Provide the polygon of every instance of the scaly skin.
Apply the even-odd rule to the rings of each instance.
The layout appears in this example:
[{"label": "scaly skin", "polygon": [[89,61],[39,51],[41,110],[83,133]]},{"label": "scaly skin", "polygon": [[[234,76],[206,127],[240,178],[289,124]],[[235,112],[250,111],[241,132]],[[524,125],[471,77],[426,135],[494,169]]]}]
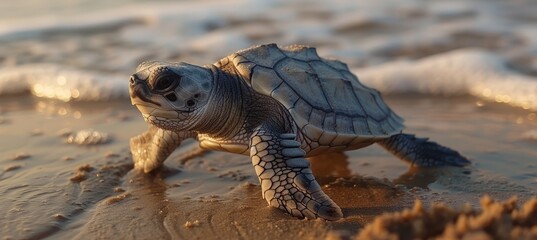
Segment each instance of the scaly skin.
[{"label": "scaly skin", "polygon": [[267,201],[270,206],[280,209],[296,217],[312,219],[317,218],[323,218],[329,220],[339,220],[343,215],[340,208],[322,191],[320,186],[316,181],[311,171],[309,162],[304,158],[305,153],[300,147],[301,143],[295,140],[297,135],[288,133],[280,134],[275,130],[265,126],[260,126],[254,133],[250,143],[250,154],[252,162],[261,184],[263,198]]},{"label": "scaly skin", "polygon": [[183,140],[195,136],[195,133],[191,132],[175,132],[166,130],[150,125],[148,131],[138,136],[131,138],[130,142],[130,146],[133,157],[135,168],[147,173],[161,166],[168,156],[180,145]]}]

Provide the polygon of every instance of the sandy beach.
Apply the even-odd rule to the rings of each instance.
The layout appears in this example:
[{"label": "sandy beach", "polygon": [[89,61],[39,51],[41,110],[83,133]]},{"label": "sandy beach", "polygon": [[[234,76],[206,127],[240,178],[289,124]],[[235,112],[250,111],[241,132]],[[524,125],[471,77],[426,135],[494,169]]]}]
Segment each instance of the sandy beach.
[{"label": "sandy beach", "polygon": [[[472,159],[473,165],[465,168],[413,169],[376,146],[343,154],[331,154],[310,159],[314,173],[328,195],[342,207],[345,218],[335,222],[316,220],[299,220],[267,206],[261,196],[260,187],[248,157],[220,152],[210,152],[199,155],[196,143],[192,141],[179,148],[166,163],[166,168],[148,175],[134,171],[126,141],[135,133],[142,131],[147,127],[134,108],[124,101],[104,103],[63,103],[48,100],[36,101],[23,96],[9,97],[15,105],[6,107],[3,117],[10,122],[3,124],[2,133],[13,141],[3,141],[5,158],[2,162],[3,172],[1,177],[4,208],[1,220],[5,237],[14,239],[25,238],[106,238],[119,235],[125,238],[177,238],[181,239],[212,238],[216,239],[253,238],[290,237],[323,239],[330,233],[355,234],[378,215],[411,207],[415,199],[420,199],[427,206],[435,202],[442,202],[454,207],[460,207],[467,203],[477,206],[482,195],[486,194],[503,201],[514,194],[523,202],[535,194],[534,172],[537,166],[532,163],[537,154],[530,149],[534,142],[514,137],[536,126],[537,122],[525,120],[523,124],[515,123],[518,118],[527,118],[527,112],[496,104],[478,107],[473,98],[441,98],[402,96],[386,97],[387,102],[411,123],[408,131],[429,136],[437,141],[458,149]],[[93,145],[68,144],[65,134],[91,128],[107,133],[109,139],[106,143]],[[467,135],[476,121],[489,130],[471,136]],[[509,146],[493,137],[496,133],[510,131]],[[456,117],[463,114],[472,116],[464,119]],[[20,130],[23,126],[33,126],[28,129]],[[435,121],[433,128],[426,125]],[[419,110],[426,113],[417,116]],[[24,110],[18,103],[28,107]]]},{"label": "sandy beach", "polygon": [[[26,6],[4,5],[22,13],[0,16],[0,218],[0,239],[339,239],[354,238],[384,214],[391,218],[420,200],[426,210],[440,202],[449,208],[461,209],[467,204],[477,210],[488,209],[480,200],[485,194],[500,202],[517,195],[519,205],[537,196],[537,22],[532,14],[537,8],[531,1],[502,2],[498,1],[406,1],[398,8],[393,1],[336,1],[330,5],[321,1],[291,3],[276,1],[234,1],[224,4],[216,1],[152,2],[144,1],[109,3],[98,2],[90,8],[82,3],[68,7],[60,1],[44,13],[28,16]],[[186,141],[165,163],[165,167],[147,175],[134,170],[128,143],[130,138],[146,131],[147,125],[128,97],[128,77],[141,61],[154,59],[209,64],[239,49],[271,41],[283,46],[296,43],[316,46],[321,55],[344,60],[364,84],[379,89],[388,105],[405,120],[406,132],[429,138],[459,151],[473,161],[470,166],[423,169],[412,168],[377,145],[344,153],[331,153],[309,159],[314,173],[322,188],[343,210],[344,218],[337,221],[297,219],[267,205],[261,196],[260,186],[249,157],[221,152],[201,152],[195,141]],[[419,219],[424,211],[415,207],[414,214]],[[237,12],[237,8],[250,10]]]}]

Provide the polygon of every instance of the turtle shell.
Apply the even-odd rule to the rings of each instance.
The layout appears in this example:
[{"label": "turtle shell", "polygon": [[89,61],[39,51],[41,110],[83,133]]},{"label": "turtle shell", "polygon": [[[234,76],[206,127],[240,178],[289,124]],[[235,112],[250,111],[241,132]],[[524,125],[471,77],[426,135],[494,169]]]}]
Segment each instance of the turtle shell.
[{"label": "turtle shell", "polygon": [[319,57],[315,48],[294,45],[284,48],[280,48],[275,44],[257,46],[240,51],[231,55],[217,63],[217,67],[232,63],[241,77],[252,89],[261,94],[272,97],[282,104],[290,113],[297,125],[308,138],[322,145],[337,146],[347,145],[367,140],[385,138],[401,132],[404,127],[402,118],[396,115],[385,103],[377,90],[364,86],[350,71],[346,64],[336,60],[330,60]]}]

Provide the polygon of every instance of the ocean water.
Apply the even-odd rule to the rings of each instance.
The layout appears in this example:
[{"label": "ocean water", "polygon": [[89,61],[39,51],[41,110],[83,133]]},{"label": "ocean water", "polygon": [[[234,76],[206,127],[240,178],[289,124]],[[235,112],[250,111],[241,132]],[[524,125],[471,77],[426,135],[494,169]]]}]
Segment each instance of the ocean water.
[{"label": "ocean water", "polygon": [[151,59],[192,62],[198,64],[209,64],[237,50],[258,44],[274,42],[280,45],[303,44],[314,46],[322,56],[341,59],[348,64],[361,81],[386,93],[416,93],[436,95],[471,95],[486,101],[502,102],[526,109],[537,109],[537,20],[534,16],[537,6],[533,1],[491,1],[487,0],[455,1],[384,0],[373,3],[369,1],[260,1],[233,0],[225,1],[197,1],[2,1],[0,8],[9,10],[0,17],[0,96],[29,92],[38,97],[52,98],[67,101],[94,101],[127,98],[126,79],[140,61]]}]

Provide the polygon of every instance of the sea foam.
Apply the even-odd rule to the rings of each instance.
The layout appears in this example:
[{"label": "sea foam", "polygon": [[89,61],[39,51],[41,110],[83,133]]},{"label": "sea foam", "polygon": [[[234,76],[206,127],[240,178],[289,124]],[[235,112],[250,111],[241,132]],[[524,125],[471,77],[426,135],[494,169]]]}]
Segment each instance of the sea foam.
[{"label": "sea foam", "polygon": [[[15,61],[19,66],[0,68],[0,96],[28,92],[36,96],[58,99],[65,101],[89,101],[128,98],[128,76],[139,60],[167,59],[175,55],[175,60],[194,59],[207,64],[242,48],[267,41],[274,41],[281,45],[309,43],[318,48],[321,55],[344,59],[352,65],[369,66],[353,69],[363,82],[378,89],[385,94],[410,92],[437,95],[471,95],[484,99],[506,103],[528,109],[537,109],[537,79],[509,69],[505,58],[489,51],[474,49],[461,49],[414,60],[390,61],[403,56],[407,48],[419,53],[429,48],[445,50],[467,46],[455,44],[458,40],[454,37],[461,33],[475,33],[510,40],[502,36],[518,36],[525,40],[529,49],[537,49],[537,36],[531,24],[513,26],[510,18],[498,15],[494,7],[485,8],[477,2],[442,2],[423,5],[421,1],[404,0],[405,9],[394,10],[392,5],[401,1],[387,0],[373,3],[367,2],[338,0],[334,2],[316,1],[293,3],[286,1],[257,1],[235,0],[228,2],[207,0],[203,1],[168,3],[133,3],[120,7],[66,16],[46,12],[34,18],[0,22],[0,41],[12,41],[68,33],[75,48],[74,53],[62,48],[46,47],[37,56],[51,62],[72,61],[68,56],[79,55],[91,60],[95,56],[111,56],[106,58],[96,58],[115,72],[97,70],[91,63],[68,67],[69,63],[45,64],[33,64]],[[83,52],[78,51],[91,41],[77,36],[81,33],[106,32],[114,28],[114,41],[129,47],[128,51],[113,44]],[[411,24],[414,18],[428,18],[418,24]],[[406,58],[424,57],[418,53]],[[378,61],[383,64],[370,66]],[[401,33],[396,29],[407,29]],[[249,11],[235,11],[245,8]],[[446,22],[439,22],[434,19],[441,19]]]},{"label": "sea foam", "polygon": [[[493,53],[477,49],[462,49],[435,55],[418,60],[395,61],[369,67],[353,69],[363,83],[379,90],[384,94],[403,93],[416,93],[447,96],[470,95],[487,100],[509,104],[526,109],[537,109],[537,79],[533,77],[524,75],[509,69],[504,58]],[[124,98],[128,98],[128,88],[126,75],[80,70],[52,64],[33,64],[9,68],[0,69],[0,96],[26,92],[30,91],[34,96],[58,99],[64,101],[95,101]]]},{"label": "sea foam", "polygon": [[386,94],[395,93],[418,93],[440,95],[471,95],[491,101],[506,103],[526,109],[537,109],[537,78],[520,74],[508,68],[505,59],[498,55],[479,49],[461,49],[445,53],[435,55],[414,61],[402,61],[390,62],[371,67],[354,69],[360,78],[362,82],[381,91]]},{"label": "sea foam", "polygon": [[22,93],[30,91],[34,96],[57,99],[64,101],[91,101],[104,100],[128,97],[128,81],[126,76],[111,75],[107,74],[74,69],[63,66],[51,64],[31,64],[8,68],[0,69],[0,96],[12,94]]}]

